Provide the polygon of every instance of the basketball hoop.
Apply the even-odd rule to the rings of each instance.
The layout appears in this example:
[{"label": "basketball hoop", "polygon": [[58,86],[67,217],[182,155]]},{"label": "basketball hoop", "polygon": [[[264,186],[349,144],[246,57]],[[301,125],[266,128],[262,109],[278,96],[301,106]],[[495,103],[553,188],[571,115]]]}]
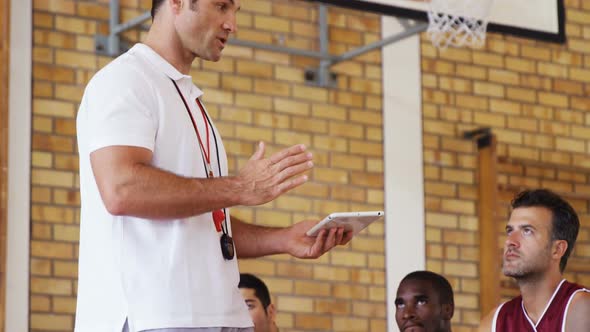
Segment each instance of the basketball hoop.
[{"label": "basketball hoop", "polygon": [[475,48],[482,47],[485,42],[486,30],[488,22],[487,20],[494,0],[431,0],[428,12],[429,24],[427,33],[435,47],[440,48],[444,48],[451,46],[459,47],[466,46]]}]

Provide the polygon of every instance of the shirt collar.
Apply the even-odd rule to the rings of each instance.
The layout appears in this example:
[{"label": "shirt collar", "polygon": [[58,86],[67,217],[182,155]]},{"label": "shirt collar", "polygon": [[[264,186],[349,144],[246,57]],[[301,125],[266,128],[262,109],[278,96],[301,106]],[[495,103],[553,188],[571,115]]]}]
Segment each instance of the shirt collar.
[{"label": "shirt collar", "polygon": [[180,72],[160,55],[148,46],[142,43],[136,43],[129,51],[129,53],[136,53],[145,58],[154,66],[154,68],[163,73],[171,79],[177,82],[181,86],[186,86],[189,90],[191,97],[199,98],[203,93],[200,89],[193,84],[191,75],[185,75]]}]

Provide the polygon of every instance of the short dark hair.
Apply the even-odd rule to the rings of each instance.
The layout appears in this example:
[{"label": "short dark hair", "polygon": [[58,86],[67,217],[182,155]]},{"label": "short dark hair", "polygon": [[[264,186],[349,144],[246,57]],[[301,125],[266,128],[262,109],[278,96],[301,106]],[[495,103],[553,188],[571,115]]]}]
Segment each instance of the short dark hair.
[{"label": "short dark hair", "polygon": [[[159,9],[164,1],[165,0],[152,0],[151,14],[152,22]],[[197,0],[191,0],[192,5],[193,4],[196,3]]]},{"label": "short dark hair", "polygon": [[262,280],[255,276],[251,274],[247,273],[241,273],[238,288],[245,288],[254,289],[255,295],[260,301],[266,311],[271,302],[270,295],[269,291],[266,285]]},{"label": "short dark hair", "polygon": [[547,189],[538,189],[534,190],[525,190],[516,195],[511,204],[512,209],[523,207],[543,207],[549,209],[552,213],[552,219],[551,240],[563,240],[567,241],[568,246],[560,262],[560,271],[563,272],[567,264],[568,259],[574,247],[579,230],[580,224],[578,215],[570,204],[558,195]]},{"label": "short dark hair", "polygon": [[433,272],[424,270],[425,271],[415,271],[410,273],[404,277],[400,284],[406,281],[410,281],[414,280],[419,281],[426,281],[431,283],[434,290],[438,293],[439,299],[439,304],[449,304],[454,306],[454,298],[453,291],[452,287],[446,278],[443,277],[443,276]]},{"label": "short dark hair", "polygon": [[156,14],[159,9],[159,8],[164,1],[165,0],[152,0],[151,14],[152,20],[153,20]]}]

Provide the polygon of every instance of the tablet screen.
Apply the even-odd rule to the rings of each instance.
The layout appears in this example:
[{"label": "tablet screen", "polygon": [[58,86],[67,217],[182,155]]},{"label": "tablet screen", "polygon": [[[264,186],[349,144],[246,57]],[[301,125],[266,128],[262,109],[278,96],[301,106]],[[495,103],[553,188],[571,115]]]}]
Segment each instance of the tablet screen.
[{"label": "tablet screen", "polygon": [[354,236],[373,222],[379,219],[384,215],[384,211],[363,211],[361,212],[341,212],[333,213],[329,215],[309,230],[306,234],[309,236],[316,236],[321,229],[328,229],[336,227],[343,227],[347,231],[352,231]]}]

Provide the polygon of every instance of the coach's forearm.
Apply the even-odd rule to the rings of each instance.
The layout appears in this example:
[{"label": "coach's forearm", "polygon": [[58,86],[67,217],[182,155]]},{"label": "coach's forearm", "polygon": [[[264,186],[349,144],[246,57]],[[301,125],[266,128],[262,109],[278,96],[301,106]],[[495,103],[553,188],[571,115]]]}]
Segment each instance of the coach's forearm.
[{"label": "coach's forearm", "polygon": [[115,215],[123,215],[155,219],[168,219],[189,217],[222,208],[234,206],[240,204],[239,193],[242,189],[237,178],[233,177],[226,177],[206,179],[202,178],[186,178],[146,165],[135,165],[129,172],[127,176],[123,175],[108,188],[104,190],[103,201],[108,211]]},{"label": "coach's forearm", "polygon": [[284,228],[260,226],[246,223],[237,218],[231,217],[232,228],[232,232],[236,248],[236,251],[239,258],[253,258],[275,254],[286,253],[286,242],[288,229]]}]

